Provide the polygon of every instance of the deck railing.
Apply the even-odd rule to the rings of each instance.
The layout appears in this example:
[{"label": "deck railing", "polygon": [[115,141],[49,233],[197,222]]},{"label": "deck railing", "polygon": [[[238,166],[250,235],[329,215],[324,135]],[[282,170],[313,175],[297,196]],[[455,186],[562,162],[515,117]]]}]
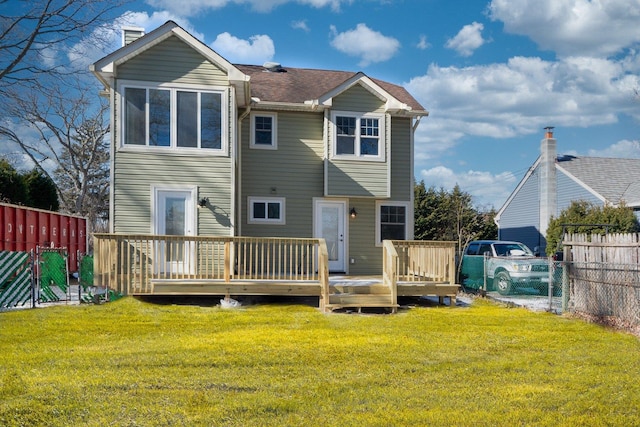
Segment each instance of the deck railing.
[{"label": "deck railing", "polygon": [[108,287],[124,294],[153,292],[152,279],[192,279],[219,280],[229,283],[236,281],[321,281],[324,292],[328,292],[328,256],[324,239],[189,236],[160,235],[131,235],[96,233],[94,237],[94,285]]},{"label": "deck railing", "polygon": [[394,283],[401,282],[431,282],[455,285],[455,242],[443,241],[412,241],[390,240],[383,243],[383,276]]}]

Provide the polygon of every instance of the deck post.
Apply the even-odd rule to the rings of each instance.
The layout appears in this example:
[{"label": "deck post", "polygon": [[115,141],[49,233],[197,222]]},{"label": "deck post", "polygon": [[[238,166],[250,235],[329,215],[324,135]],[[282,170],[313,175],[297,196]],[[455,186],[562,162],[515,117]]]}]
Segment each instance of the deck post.
[{"label": "deck post", "polygon": [[225,283],[229,283],[231,279],[232,264],[231,259],[231,242],[227,240],[224,244],[224,279]]}]

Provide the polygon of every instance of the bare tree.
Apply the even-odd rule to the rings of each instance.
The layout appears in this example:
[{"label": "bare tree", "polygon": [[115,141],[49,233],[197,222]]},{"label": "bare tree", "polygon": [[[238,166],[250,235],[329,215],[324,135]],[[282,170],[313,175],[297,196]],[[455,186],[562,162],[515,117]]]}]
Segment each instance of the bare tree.
[{"label": "bare tree", "polygon": [[[25,138],[11,128],[0,126],[0,139],[5,139],[17,145],[39,170],[55,182],[62,210],[71,213],[88,216],[91,223],[95,225],[106,218],[108,207],[109,158],[108,143],[105,138],[109,131],[107,120],[108,105],[106,100],[96,97],[94,86],[85,86],[78,80],[70,87],[62,83],[51,86],[47,94],[26,93],[23,98],[12,98],[8,104],[9,117],[21,117],[17,126],[28,126],[38,136]],[[42,167],[46,164],[53,166]]]},{"label": "bare tree", "polygon": [[13,86],[32,87],[42,86],[42,76],[67,75],[76,71],[60,60],[59,54],[54,60],[53,55],[64,48],[69,49],[91,33],[94,43],[100,43],[95,38],[101,34],[92,31],[100,26],[110,24],[113,19],[113,13],[124,4],[126,0],[107,1],[99,0],[50,0],[30,1],[0,0],[0,93]]},{"label": "bare tree", "polygon": [[[106,118],[107,102],[97,96],[98,90],[93,79],[88,79],[87,57],[100,51],[113,40],[113,30],[122,6],[131,0],[0,0],[0,96],[2,100],[2,114],[0,118],[0,143],[7,147],[15,146],[39,171],[55,182],[62,210],[87,216],[93,225],[105,218],[108,207],[108,148],[105,139],[108,129]],[[91,50],[86,52],[87,40],[90,40]]]}]

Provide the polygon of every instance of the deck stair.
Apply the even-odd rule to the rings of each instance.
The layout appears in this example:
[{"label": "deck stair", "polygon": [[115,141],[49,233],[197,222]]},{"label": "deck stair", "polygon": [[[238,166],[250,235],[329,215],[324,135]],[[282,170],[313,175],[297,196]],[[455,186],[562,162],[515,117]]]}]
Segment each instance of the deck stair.
[{"label": "deck stair", "polygon": [[364,308],[382,308],[396,312],[398,305],[394,300],[391,290],[381,282],[379,278],[368,278],[330,277],[329,296],[324,308],[328,311],[343,309],[357,309],[359,313]]}]

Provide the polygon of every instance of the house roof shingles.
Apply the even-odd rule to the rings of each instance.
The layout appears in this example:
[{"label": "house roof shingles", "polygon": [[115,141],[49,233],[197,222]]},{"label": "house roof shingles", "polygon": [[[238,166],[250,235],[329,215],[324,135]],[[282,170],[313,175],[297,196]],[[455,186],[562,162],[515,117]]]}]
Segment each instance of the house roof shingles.
[{"label": "house roof shingles", "polygon": [[[339,86],[357,74],[353,72],[343,71],[297,68],[285,68],[281,71],[267,71],[263,66],[234,64],[234,66],[251,78],[251,95],[258,98],[262,101],[290,103],[303,103],[310,100],[315,100]],[[407,104],[413,111],[425,111],[424,107],[402,86],[372,78],[371,80],[402,103]]]},{"label": "house roof shingles", "polygon": [[557,166],[575,177],[591,188],[611,203],[618,204],[624,201],[627,205],[634,206],[640,205],[640,159],[615,158],[583,157],[568,156],[558,158]]}]

